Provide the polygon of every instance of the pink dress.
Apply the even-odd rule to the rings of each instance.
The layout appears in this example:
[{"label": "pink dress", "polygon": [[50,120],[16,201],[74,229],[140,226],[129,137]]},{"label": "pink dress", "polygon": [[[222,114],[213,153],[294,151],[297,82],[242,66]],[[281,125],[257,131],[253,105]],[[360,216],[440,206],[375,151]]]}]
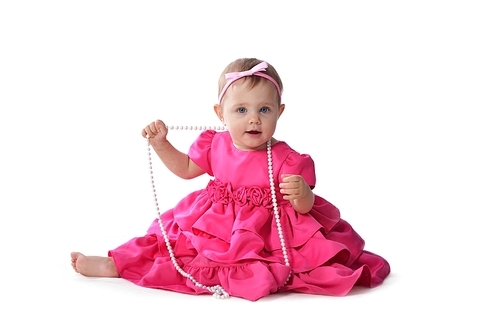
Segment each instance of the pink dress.
[{"label": "pink dress", "polygon": [[[293,291],[304,293],[338,296],[346,295],[355,285],[373,287],[380,285],[390,272],[390,266],[385,259],[364,249],[364,241],[340,215],[339,209],[316,194],[313,209],[307,214],[298,214],[277,190],[279,213],[291,268],[285,265],[271,200],[266,150],[258,151],[242,151],[234,147],[228,132],[217,132],[208,130],[201,133],[191,147],[188,154],[193,161],[212,177],[205,189],[193,192],[185,197],[173,208],[163,213],[161,217],[179,265],[199,282],[207,286],[220,285],[231,295],[253,301],[279,291]],[[197,287],[188,279],[179,274],[173,266],[156,218],[152,223],[145,236],[135,238],[109,252],[115,263],[121,277],[141,286],[194,294],[211,293],[205,289]],[[313,161],[309,155],[299,154],[284,142],[277,142],[272,148],[274,181],[277,187],[281,174],[301,174],[312,188],[316,181]],[[283,287],[291,269],[293,274]]]}]

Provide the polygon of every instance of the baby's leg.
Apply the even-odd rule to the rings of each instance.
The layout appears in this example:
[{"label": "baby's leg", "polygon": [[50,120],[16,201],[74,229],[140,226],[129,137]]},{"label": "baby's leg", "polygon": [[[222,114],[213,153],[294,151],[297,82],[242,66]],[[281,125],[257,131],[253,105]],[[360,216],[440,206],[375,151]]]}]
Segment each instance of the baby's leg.
[{"label": "baby's leg", "polygon": [[81,274],[85,276],[94,277],[111,277],[116,278],[120,277],[113,260],[111,257],[91,256],[85,256],[84,254],[77,252],[71,252],[71,262],[72,266],[76,272]]}]

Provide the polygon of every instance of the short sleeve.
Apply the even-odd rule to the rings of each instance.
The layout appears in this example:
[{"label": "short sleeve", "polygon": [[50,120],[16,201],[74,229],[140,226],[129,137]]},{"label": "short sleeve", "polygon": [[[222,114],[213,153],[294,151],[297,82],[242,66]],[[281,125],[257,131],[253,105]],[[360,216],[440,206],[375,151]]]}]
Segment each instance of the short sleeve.
[{"label": "short sleeve", "polygon": [[211,176],[213,176],[213,173],[211,165],[211,154],[212,142],[215,135],[216,131],[212,130],[204,130],[193,143],[190,148],[188,154],[189,158],[205,171]]},{"label": "short sleeve", "polygon": [[300,154],[296,152],[291,152],[286,158],[282,166],[281,174],[288,174],[301,175],[309,186],[313,189],[315,186],[316,182],[315,167],[314,162],[310,155],[306,154]]}]

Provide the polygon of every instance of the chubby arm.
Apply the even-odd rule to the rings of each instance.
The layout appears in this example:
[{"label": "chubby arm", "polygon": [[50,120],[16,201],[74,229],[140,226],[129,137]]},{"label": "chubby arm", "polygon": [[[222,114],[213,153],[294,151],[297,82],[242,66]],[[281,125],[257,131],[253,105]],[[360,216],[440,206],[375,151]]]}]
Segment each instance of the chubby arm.
[{"label": "chubby arm", "polygon": [[311,188],[305,181],[303,177],[299,175],[284,174],[281,176],[283,181],[279,184],[281,195],[282,193],[285,200],[289,200],[293,208],[298,212],[302,214],[308,213],[311,209],[314,203],[314,194]]},{"label": "chubby arm", "polygon": [[174,174],[183,179],[192,179],[205,173],[205,171],[193,162],[188,155],[176,149],[167,139],[168,129],[164,123],[160,120],[156,120],[145,127],[142,131],[142,136],[145,138],[149,138],[149,143],[166,167]]}]

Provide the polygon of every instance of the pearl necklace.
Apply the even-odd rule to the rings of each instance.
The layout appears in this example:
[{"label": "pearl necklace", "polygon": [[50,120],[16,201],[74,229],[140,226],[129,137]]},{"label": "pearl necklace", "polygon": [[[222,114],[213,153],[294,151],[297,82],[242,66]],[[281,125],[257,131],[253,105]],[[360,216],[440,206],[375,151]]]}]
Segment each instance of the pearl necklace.
[{"label": "pearl necklace", "polygon": [[[149,141],[149,135],[146,139],[148,151],[148,157],[150,168],[150,172],[153,196],[157,214],[158,224],[161,231],[172,262],[175,268],[182,276],[187,278],[196,286],[211,292],[216,299],[225,299],[229,297],[229,294],[220,285],[210,286],[206,286],[199,282],[190,274],[184,271],[179,265],[173,251],[170,241],[166,232],[161,218],[161,214],[157,199],[152,167],[151,152]],[[290,265],[278,209],[273,173],[273,165],[271,145],[271,139],[266,144],[270,188],[274,214],[284,260],[286,266],[290,267]],[[225,127],[221,126],[168,126],[168,130],[224,130]],[[283,285],[278,288],[278,289],[287,284],[292,274],[292,270],[291,269]]]}]

